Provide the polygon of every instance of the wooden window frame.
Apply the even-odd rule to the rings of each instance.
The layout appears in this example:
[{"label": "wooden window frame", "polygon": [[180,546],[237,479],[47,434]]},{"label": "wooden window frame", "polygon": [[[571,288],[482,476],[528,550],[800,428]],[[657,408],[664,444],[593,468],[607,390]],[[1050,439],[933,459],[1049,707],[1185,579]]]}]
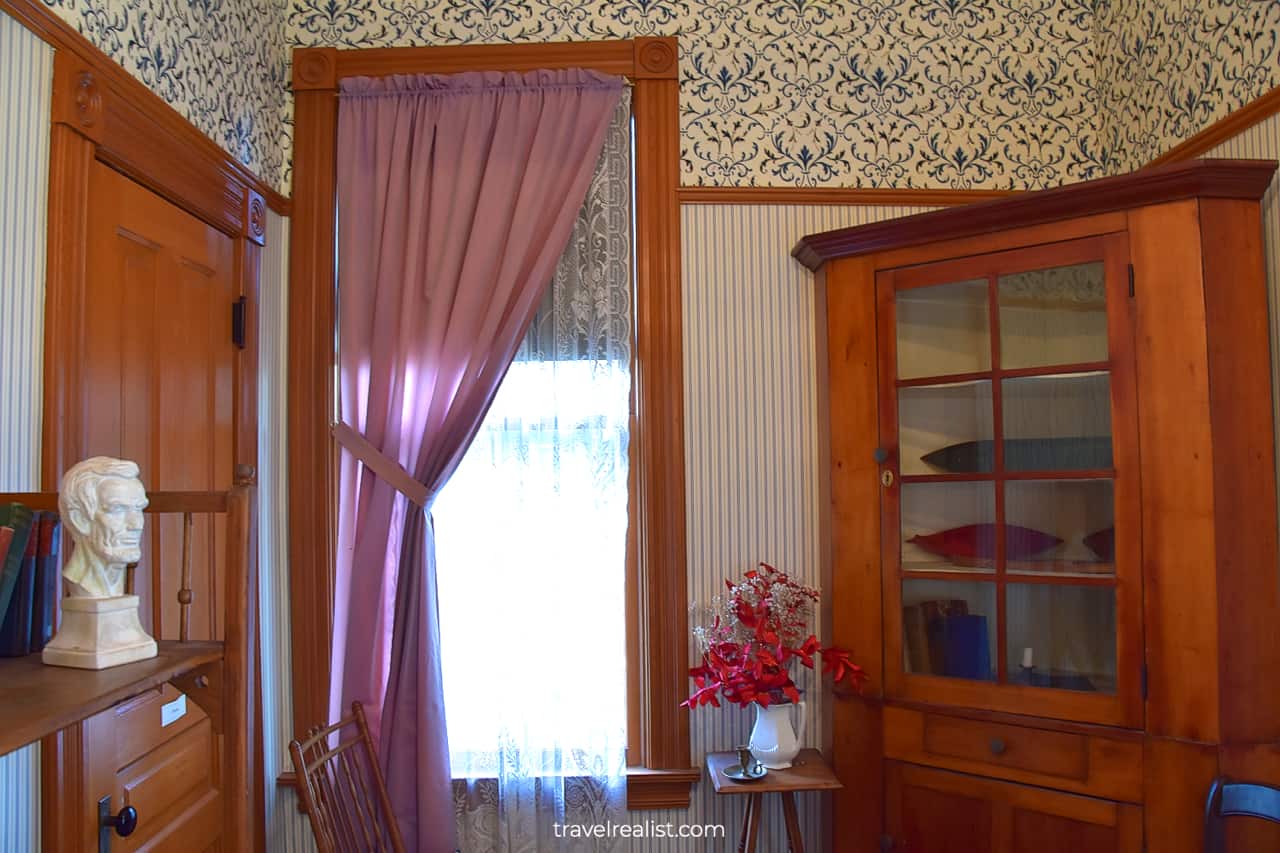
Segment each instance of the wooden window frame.
[{"label": "wooden window frame", "polygon": [[679,704],[687,694],[688,646],[679,200],[678,44],[674,38],[638,38],[617,41],[367,49],[301,48],[293,50],[295,125],[290,272],[289,363],[289,495],[294,727],[299,733],[327,719],[332,634],[338,450],[329,431],[334,412],[337,113],[339,80],[352,76],[580,68],[626,77],[631,82],[635,140],[636,333],[627,606],[629,808],[684,808],[701,771],[690,767],[689,721]]}]

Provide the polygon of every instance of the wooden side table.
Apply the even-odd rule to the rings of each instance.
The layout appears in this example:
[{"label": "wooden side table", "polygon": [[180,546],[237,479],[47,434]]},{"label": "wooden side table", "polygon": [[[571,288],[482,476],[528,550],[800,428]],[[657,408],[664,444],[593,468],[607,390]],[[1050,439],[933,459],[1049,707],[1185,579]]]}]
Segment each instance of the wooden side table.
[{"label": "wooden side table", "polygon": [[709,753],[705,760],[717,795],[747,795],[749,799],[738,846],[739,853],[754,853],[761,823],[763,794],[780,793],[790,849],[794,853],[803,853],[803,845],[794,797],[795,792],[833,790],[843,787],[817,749],[803,749],[788,770],[771,770],[761,779],[749,782],[739,782],[724,776],[724,770],[738,763],[736,752]]}]

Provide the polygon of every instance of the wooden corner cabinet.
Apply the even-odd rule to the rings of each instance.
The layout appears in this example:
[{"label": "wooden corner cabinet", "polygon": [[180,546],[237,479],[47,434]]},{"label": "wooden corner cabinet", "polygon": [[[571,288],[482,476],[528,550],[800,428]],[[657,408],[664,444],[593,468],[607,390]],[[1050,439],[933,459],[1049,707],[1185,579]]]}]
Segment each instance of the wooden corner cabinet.
[{"label": "wooden corner cabinet", "polygon": [[[830,508],[827,525],[834,642],[853,649],[873,679],[863,697],[840,697],[834,711],[834,764],[845,789],[836,795],[833,836],[836,851],[1151,851],[1199,852],[1204,797],[1217,774],[1280,784],[1280,610],[1271,361],[1260,204],[1276,163],[1204,160],[803,238],[792,253],[817,273],[818,336]],[[1277,841],[1262,828],[1242,827],[1242,839]]]}]

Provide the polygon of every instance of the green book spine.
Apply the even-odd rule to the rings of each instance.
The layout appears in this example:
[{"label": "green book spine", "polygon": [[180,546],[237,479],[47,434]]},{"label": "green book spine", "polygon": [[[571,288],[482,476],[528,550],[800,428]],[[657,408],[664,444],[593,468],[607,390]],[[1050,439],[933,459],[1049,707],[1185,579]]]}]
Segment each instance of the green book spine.
[{"label": "green book spine", "polygon": [[0,614],[6,614],[17,582],[31,532],[34,515],[30,508],[20,503],[0,504],[0,526],[13,527],[14,533],[4,560],[0,567]]}]

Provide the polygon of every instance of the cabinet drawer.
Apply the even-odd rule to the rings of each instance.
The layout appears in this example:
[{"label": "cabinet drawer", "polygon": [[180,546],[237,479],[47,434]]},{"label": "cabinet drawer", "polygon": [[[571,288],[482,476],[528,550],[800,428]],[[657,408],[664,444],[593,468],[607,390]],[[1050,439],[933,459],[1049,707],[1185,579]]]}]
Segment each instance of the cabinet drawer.
[{"label": "cabinet drawer", "polygon": [[1142,802],[1142,746],[1140,742],[1070,731],[978,720],[896,707],[884,708],[885,757],[1131,802]]},{"label": "cabinet drawer", "polygon": [[207,718],[203,710],[188,698],[186,702],[186,714],[165,726],[162,717],[162,707],[182,697],[182,693],[168,683],[125,701],[103,713],[114,717],[115,763],[121,767],[138,759]]}]

